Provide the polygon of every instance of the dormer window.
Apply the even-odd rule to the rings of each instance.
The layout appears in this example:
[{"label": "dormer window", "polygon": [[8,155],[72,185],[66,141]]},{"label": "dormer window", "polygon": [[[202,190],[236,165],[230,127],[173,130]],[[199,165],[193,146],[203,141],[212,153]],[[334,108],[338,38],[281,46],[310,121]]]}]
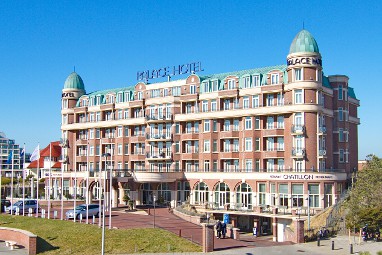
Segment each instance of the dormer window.
[{"label": "dormer window", "polygon": [[109,95],[109,103],[112,103],[110,104],[114,103],[115,99],[115,97],[111,95]]},{"label": "dormer window", "polygon": [[193,83],[193,85],[190,85],[190,94],[196,94],[196,87]]},{"label": "dormer window", "polygon": [[218,91],[218,81],[216,80],[212,81],[211,80],[211,84],[212,92]]},{"label": "dormer window", "polygon": [[271,82],[272,86],[274,84],[279,84],[279,74],[278,73],[275,73],[271,74]]},{"label": "dormer window", "polygon": [[117,102],[120,103],[124,102],[123,101],[123,93],[121,92],[118,93],[118,98]]},{"label": "dormer window", "polygon": [[243,88],[250,88],[251,87],[250,80],[250,76],[246,76],[248,77],[244,77],[243,80]]},{"label": "dormer window", "polygon": [[254,87],[256,87],[260,86],[260,76],[258,75],[253,75],[252,78],[252,83]]},{"label": "dormer window", "polygon": [[202,83],[203,87],[202,85],[203,88],[202,93],[206,93],[210,92],[209,89],[209,82],[207,81]]},{"label": "dormer window", "polygon": [[95,105],[100,105],[101,103],[101,96],[97,96],[96,98],[96,102]]},{"label": "dormer window", "polygon": [[83,107],[87,106],[87,99],[83,99],[82,101],[82,105]]},{"label": "dormer window", "polygon": [[235,89],[236,85],[235,87],[235,80],[234,79],[230,79],[229,81],[228,79],[228,90],[230,90]]}]

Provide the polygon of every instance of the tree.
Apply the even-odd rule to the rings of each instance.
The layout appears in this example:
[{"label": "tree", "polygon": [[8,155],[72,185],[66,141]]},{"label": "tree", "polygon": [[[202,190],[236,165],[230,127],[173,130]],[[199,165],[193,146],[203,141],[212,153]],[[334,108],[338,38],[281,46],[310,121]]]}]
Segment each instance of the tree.
[{"label": "tree", "polygon": [[351,191],[348,199],[345,204],[346,208],[348,209],[348,213],[346,217],[346,223],[349,228],[359,228],[367,224],[372,228],[374,228],[382,226],[382,159],[381,159],[374,155],[367,155],[367,163],[364,169],[358,172],[358,175]]}]

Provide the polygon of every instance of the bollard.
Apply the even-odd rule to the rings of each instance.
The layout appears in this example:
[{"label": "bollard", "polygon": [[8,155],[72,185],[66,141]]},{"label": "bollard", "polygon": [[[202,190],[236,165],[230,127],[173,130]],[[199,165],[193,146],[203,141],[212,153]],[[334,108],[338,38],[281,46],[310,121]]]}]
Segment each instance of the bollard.
[{"label": "bollard", "polygon": [[318,235],[317,240],[317,246],[320,246],[320,237]]},{"label": "bollard", "polygon": [[353,244],[350,244],[350,254],[353,254]]},{"label": "bollard", "polygon": [[54,211],[54,219],[58,218],[57,217],[58,213],[57,211]]},{"label": "bollard", "polygon": [[179,229],[179,237],[181,237],[181,229]]},{"label": "bollard", "polygon": [[151,215],[150,210],[150,208],[148,208],[148,215]]},{"label": "bollard", "polygon": [[93,215],[92,222],[93,226],[95,223],[95,215]]},{"label": "bollard", "polygon": [[334,241],[332,241],[332,247],[331,245],[332,248],[330,249],[334,250]]}]

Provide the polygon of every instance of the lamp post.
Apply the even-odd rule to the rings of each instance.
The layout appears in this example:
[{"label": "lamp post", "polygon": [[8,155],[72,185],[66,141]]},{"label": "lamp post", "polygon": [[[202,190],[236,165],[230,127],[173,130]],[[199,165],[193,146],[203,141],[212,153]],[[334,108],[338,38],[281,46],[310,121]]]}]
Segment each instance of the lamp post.
[{"label": "lamp post", "polygon": [[154,213],[154,219],[153,226],[155,229],[155,219],[156,215],[155,210],[156,196],[154,195],[153,196]]},{"label": "lamp post", "polygon": [[105,153],[101,155],[104,157],[105,157],[105,166],[104,183],[103,201],[102,210],[102,237],[101,250],[101,254],[104,255],[105,253],[105,200],[106,202],[105,197],[106,182],[107,164],[107,157],[111,155],[109,153]]},{"label": "lamp post", "polygon": [[308,204],[308,230],[310,230],[310,192],[308,189],[308,196],[307,200]]}]

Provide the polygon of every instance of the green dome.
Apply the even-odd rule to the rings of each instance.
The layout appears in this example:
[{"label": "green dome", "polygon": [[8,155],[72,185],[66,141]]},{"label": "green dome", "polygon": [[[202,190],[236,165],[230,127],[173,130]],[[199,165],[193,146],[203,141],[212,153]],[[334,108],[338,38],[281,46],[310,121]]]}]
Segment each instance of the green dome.
[{"label": "green dome", "polygon": [[77,89],[84,90],[84,84],[82,79],[76,72],[72,72],[67,78],[64,85],[64,89]]},{"label": "green dome", "polygon": [[319,50],[318,45],[316,41],[312,35],[306,30],[301,30],[295,37],[290,47],[289,55],[290,54],[300,52],[306,52],[319,53]]}]

